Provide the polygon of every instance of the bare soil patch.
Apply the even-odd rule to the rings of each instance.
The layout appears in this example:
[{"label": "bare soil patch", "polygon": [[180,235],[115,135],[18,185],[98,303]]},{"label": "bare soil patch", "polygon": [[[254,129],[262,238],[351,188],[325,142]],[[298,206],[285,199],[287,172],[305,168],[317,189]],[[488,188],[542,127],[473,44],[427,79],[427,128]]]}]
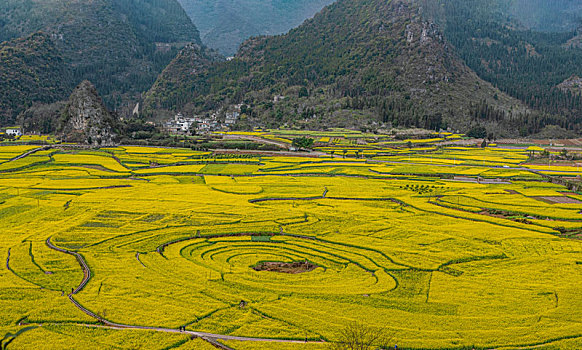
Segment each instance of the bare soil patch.
[{"label": "bare soil patch", "polygon": [[256,271],[267,271],[274,272],[291,274],[295,274],[309,272],[315,270],[318,266],[309,262],[289,262],[291,263],[283,262],[264,262],[252,267]]},{"label": "bare soil patch", "polygon": [[561,145],[566,146],[581,146],[582,144],[582,139],[561,139],[559,140],[536,140],[532,141],[536,144],[541,145],[548,145],[551,143],[557,146]]},{"label": "bare soil patch", "polygon": [[582,204],[582,201],[578,200],[577,199],[565,196],[539,196],[535,197],[531,197],[533,198],[540,201],[551,204]]},{"label": "bare soil patch", "polygon": [[478,213],[481,215],[483,215],[493,217],[505,219],[506,217],[505,215],[499,214],[493,214],[488,211],[488,210],[484,210]]}]

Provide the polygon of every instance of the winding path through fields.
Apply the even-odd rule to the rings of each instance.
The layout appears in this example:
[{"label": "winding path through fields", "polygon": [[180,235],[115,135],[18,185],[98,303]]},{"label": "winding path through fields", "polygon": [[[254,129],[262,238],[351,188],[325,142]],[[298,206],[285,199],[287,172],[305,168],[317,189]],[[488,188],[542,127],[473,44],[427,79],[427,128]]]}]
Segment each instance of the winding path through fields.
[{"label": "winding path through fields", "polygon": [[[267,338],[258,338],[244,337],[193,331],[183,331],[172,328],[140,326],[122,324],[109,321],[94,313],[79,303],[74,297],[81,292],[92,278],[92,273],[90,268],[82,254],[55,246],[48,237],[46,244],[49,248],[61,253],[74,256],[81,267],[83,272],[83,279],[77,287],[72,289],[68,297],[72,304],[79,310],[100,323],[101,324],[86,324],[78,323],[77,326],[120,330],[137,330],[161,332],[176,334],[181,333],[195,337],[199,337],[212,344],[223,349],[232,349],[219,343],[217,340],[259,342],[286,343],[302,344],[306,342],[301,340],[291,340]],[[400,205],[409,206],[418,211],[441,215],[465,220],[485,222],[492,224],[499,224],[484,220],[459,216],[449,213],[440,213],[410,205],[393,198],[360,198],[328,197],[328,189],[326,188],[321,196],[304,198],[265,198],[249,200],[250,203],[257,203],[271,201],[320,200],[318,199],[352,201],[391,201]],[[304,176],[339,177],[350,177],[369,178],[366,176],[335,174],[270,174],[256,175],[227,175],[244,177],[265,176],[291,176],[295,177]],[[552,340],[547,342],[529,346],[525,345],[518,349],[530,349],[539,347],[557,340]],[[179,241],[173,241],[162,245],[157,248],[157,252],[164,257],[164,247]],[[282,228],[279,235],[322,241],[312,237],[283,234]],[[6,260],[6,268],[14,273],[10,267],[11,261],[11,251],[9,248]],[[527,170],[536,173],[541,171],[521,167],[511,169]],[[140,253],[136,253],[135,257],[142,266],[146,267],[140,259]],[[103,187],[104,188],[131,187],[128,185],[121,186]],[[210,237],[194,237],[182,239],[186,240]],[[406,266],[395,262],[386,256],[384,257],[393,263]],[[29,152],[20,157],[23,158],[33,153]],[[488,256],[489,259],[497,259],[497,256]],[[321,341],[310,341],[310,343],[324,343]],[[12,255],[16,256],[18,250],[14,250]],[[200,176],[209,176],[207,173]],[[15,265],[16,259],[11,264]],[[451,265],[446,263],[441,266]]]},{"label": "winding path through fields", "polygon": [[[302,343],[306,343],[306,341],[266,338],[256,338],[235,336],[193,331],[182,331],[178,329],[159,327],[137,326],[117,323],[109,321],[90,311],[74,299],[74,295],[80,292],[86,285],[89,281],[92,275],[89,267],[81,254],[75,252],[60,248],[52,244],[49,237],[46,241],[48,247],[59,252],[75,256],[83,271],[84,277],[78,287],[71,292],[68,297],[73,304],[80,310],[87,315],[101,323],[103,325],[77,324],[80,326],[124,330],[146,330],[169,333],[181,333],[191,335],[202,339],[217,347],[227,350],[234,350],[229,347],[217,342],[217,340],[252,341],[257,342]],[[323,341],[308,341],[310,343],[323,343]]]}]

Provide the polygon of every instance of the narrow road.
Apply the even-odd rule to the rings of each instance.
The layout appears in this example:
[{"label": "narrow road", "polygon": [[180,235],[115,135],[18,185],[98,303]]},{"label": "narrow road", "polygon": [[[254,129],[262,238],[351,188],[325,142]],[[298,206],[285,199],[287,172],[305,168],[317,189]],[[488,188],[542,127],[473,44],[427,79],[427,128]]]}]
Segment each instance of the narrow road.
[{"label": "narrow road", "polygon": [[140,253],[138,253],[140,252],[136,253],[136,258],[139,263],[145,268],[146,267],[140,259]]},{"label": "narrow road", "polygon": [[7,270],[12,271],[10,267],[10,260],[11,252],[11,248],[9,248],[8,251],[6,262],[6,266]]},{"label": "narrow road", "polygon": [[263,138],[261,137],[249,135],[243,135],[235,134],[233,135],[225,135],[224,134],[223,139],[228,140],[248,140],[260,143],[274,145],[284,149],[289,149],[291,146],[291,144],[281,141],[272,140]]},{"label": "narrow road", "polygon": [[91,277],[91,272],[83,257],[78,253],[59,248],[53,245],[50,241],[50,236],[46,241],[47,246],[52,249],[63,253],[75,256],[81,267],[84,273],[84,277],[82,281],[78,287],[71,292],[70,296],[76,294],[82,290],[86,285],[89,281]]},{"label": "narrow road", "polygon": [[[77,324],[81,326],[88,327],[122,330],[149,330],[168,333],[181,333],[195,336],[203,339],[222,340],[244,341],[267,342],[280,343],[303,344],[307,343],[304,340],[291,340],[283,339],[261,338],[244,337],[236,336],[222,335],[210,333],[193,331],[181,331],[178,329],[158,327],[136,326],[125,325],[108,322],[106,325],[83,324]],[[307,341],[308,343],[326,343],[322,341]]]},{"label": "narrow road", "polygon": [[26,157],[37,152],[50,149],[52,147],[48,146],[44,146],[46,147],[41,147],[33,149],[29,151],[11,159],[6,162],[12,162]]},{"label": "narrow road", "polygon": [[211,149],[216,154],[242,154],[273,157],[279,156],[284,157],[293,157],[316,158],[330,158],[329,154],[322,152],[318,151],[300,152],[288,151],[290,150],[282,151],[271,151],[261,150],[223,149]]}]

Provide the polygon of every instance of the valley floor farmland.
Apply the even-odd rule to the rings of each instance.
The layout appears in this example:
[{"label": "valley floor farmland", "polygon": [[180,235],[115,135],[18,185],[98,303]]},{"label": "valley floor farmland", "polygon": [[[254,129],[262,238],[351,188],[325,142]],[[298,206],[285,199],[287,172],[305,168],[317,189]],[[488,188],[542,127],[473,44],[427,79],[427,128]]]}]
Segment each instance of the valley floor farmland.
[{"label": "valley floor farmland", "polygon": [[[193,334],[235,349],[324,349],[337,338],[338,330],[355,320],[387,329],[400,348],[510,348],[575,349],[582,347],[582,240],[582,195],[545,180],[547,175],[579,176],[577,166],[527,166],[529,151],[520,149],[449,147],[418,143],[407,149],[386,145],[321,147],[328,155],[315,158],[250,155],[220,155],[183,149],[123,147],[94,150],[49,148],[30,153],[31,146],[0,147],[0,252],[4,258],[0,270],[0,342],[7,349],[45,348],[198,349],[213,348],[203,339],[189,340]],[[300,273],[259,272],[252,267],[267,263],[307,262],[313,267]]]}]

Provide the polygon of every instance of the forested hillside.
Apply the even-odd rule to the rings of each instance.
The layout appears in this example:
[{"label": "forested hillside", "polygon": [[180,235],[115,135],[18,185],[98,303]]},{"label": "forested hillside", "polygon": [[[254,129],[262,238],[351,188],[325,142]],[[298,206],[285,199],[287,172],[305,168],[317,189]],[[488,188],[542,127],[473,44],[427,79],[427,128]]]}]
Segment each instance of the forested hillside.
[{"label": "forested hillside", "polygon": [[[80,81],[87,79],[94,82],[110,108],[129,108],[128,104],[133,101],[154,82],[156,77],[171,60],[185,43],[190,42],[200,43],[199,33],[176,0],[96,0],[92,1],[70,0],[3,0],[0,4],[0,40],[8,40],[27,36],[38,31],[44,31],[51,42],[46,44],[54,46],[65,63],[68,71],[66,75],[60,75],[61,66],[43,65],[35,66],[37,70],[41,70],[45,76],[63,76],[59,83],[66,92],[62,94],[45,94],[42,89],[32,96],[33,101],[51,102],[57,99],[65,99]],[[26,103],[21,104],[16,100],[3,101],[2,106],[9,105],[15,106],[8,112],[2,108],[4,114],[12,118],[25,107]],[[40,84],[55,84],[49,80],[43,80]],[[16,96],[20,92],[11,92],[10,95]],[[7,89],[7,86],[1,86],[0,90]],[[18,75],[17,71],[9,74]]]},{"label": "forested hillside", "polygon": [[192,77],[202,78],[207,75],[209,69],[213,68],[213,64],[221,61],[222,57],[214,51],[202,46],[194,44],[190,44],[183,48],[177,56],[160,75],[146,96],[146,103],[149,103],[150,112],[154,110],[158,112],[165,110],[171,110],[177,105],[185,106],[190,102],[190,98],[194,95],[202,93],[199,86],[190,85]]},{"label": "forested hillside", "polygon": [[[419,126],[431,129],[452,126],[467,130],[480,121],[473,118],[484,107],[486,116],[497,119],[494,123],[525,118],[525,109],[515,100],[509,98],[480,79],[458,59],[435,25],[423,21],[415,4],[402,0],[341,0],[327,8],[303,25],[282,36],[254,38],[245,43],[234,60],[213,65],[205,69],[188,72],[168,85],[168,74],[161,76],[146,97],[146,106],[150,112],[159,108],[198,111],[211,110],[225,104],[244,103],[250,107],[246,111],[250,122],[274,126],[289,123],[299,124],[307,127],[377,125]],[[183,64],[184,60],[176,59],[166,70],[185,72],[184,68],[175,67]]]},{"label": "forested hillside", "polygon": [[[0,6],[0,75],[0,123],[13,124],[18,114],[35,103],[51,103],[65,99],[82,79],[93,82],[108,108],[129,113],[138,101],[143,101],[145,116],[158,117],[181,111],[189,114],[209,112],[242,103],[245,110],[238,127],[292,125],[319,129],[330,125],[369,128],[412,126],[434,129],[450,127],[465,131],[486,129],[490,136],[532,135],[543,132],[547,125],[565,133],[582,132],[582,97],[579,78],[582,74],[582,29],[575,29],[581,24],[582,4],[574,0],[390,0],[341,0],[326,7],[312,19],[283,35],[253,37],[243,44],[233,60],[226,61],[216,51],[205,47],[196,28],[178,1],[183,3],[191,17],[201,22],[203,36],[225,53],[232,53],[244,38],[261,33],[280,33],[299,23],[333,0],[304,1],[276,0],[266,2],[255,0],[3,0]],[[37,117],[25,119],[44,125]]]},{"label": "forested hillside", "polygon": [[[544,19],[543,29],[556,28],[577,13],[573,7],[580,7],[580,2],[561,0],[556,2],[535,0],[535,4],[513,1],[501,0],[486,2],[479,0],[442,0],[440,1],[425,1],[425,14],[438,22],[444,30],[446,37],[469,66],[482,78],[508,94],[523,101],[530,107],[544,112],[543,116],[531,121],[520,130],[523,135],[540,132],[546,124],[554,124],[570,130],[581,131],[582,115],[582,96],[566,89],[560,89],[559,85],[571,77],[582,75],[582,51],[575,44],[576,31],[556,32],[542,32],[526,29],[539,27],[532,18]],[[515,12],[530,25],[525,26],[510,15]],[[567,17],[560,15],[568,8],[572,8]],[[555,7],[558,2],[564,7]]]},{"label": "forested hillside", "polygon": [[30,106],[33,101],[47,103],[56,101],[66,94],[67,84],[70,80],[62,57],[47,34],[41,33],[36,33],[28,37],[0,43],[0,125],[12,124],[14,115],[19,111]]},{"label": "forested hillside", "polygon": [[225,55],[234,55],[243,41],[253,36],[281,34],[299,25],[306,19],[311,17],[325,6],[336,0],[273,0],[269,1],[257,0],[179,0],[186,11],[201,32],[202,38],[205,45],[218,50]]}]

